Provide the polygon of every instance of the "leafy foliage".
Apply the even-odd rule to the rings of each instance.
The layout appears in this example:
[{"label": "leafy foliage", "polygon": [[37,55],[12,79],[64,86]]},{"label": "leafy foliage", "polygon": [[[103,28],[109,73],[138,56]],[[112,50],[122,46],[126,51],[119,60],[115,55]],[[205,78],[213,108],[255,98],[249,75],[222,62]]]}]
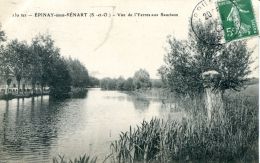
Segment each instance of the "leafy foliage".
[{"label": "leafy foliage", "polygon": [[78,60],[77,59],[73,59],[69,57],[70,58],[66,59],[66,63],[68,66],[69,73],[72,81],[71,80],[71,85],[74,87],[83,87],[83,88],[88,86],[89,84],[89,78],[88,71],[84,65]]},{"label": "leafy foliage", "polygon": [[88,86],[91,87],[99,87],[100,83],[99,79],[92,76],[89,76],[89,82]]},{"label": "leafy foliage", "polygon": [[[8,43],[6,48],[5,55],[5,61],[6,61],[3,68],[5,69],[9,69],[8,72],[13,75],[14,75],[18,83],[18,94],[20,90],[20,82],[22,78],[27,78],[28,76],[30,63],[29,61],[31,56],[30,55],[30,49],[26,42],[20,42],[17,40],[13,40],[9,43]],[[5,65],[10,65],[8,66]]]},{"label": "leafy foliage", "polygon": [[2,30],[1,29],[1,28],[2,27],[0,23],[0,43],[3,42],[7,41],[6,40],[6,36],[4,31]]},{"label": "leafy foliage", "polygon": [[103,78],[100,82],[100,85],[101,89],[106,90],[116,90],[116,79],[107,78]]},{"label": "leafy foliage", "polygon": [[68,97],[67,96],[71,89],[71,77],[69,73],[68,67],[64,59],[61,59],[54,62],[52,71],[50,71],[49,76],[51,79],[48,84],[49,84],[50,88],[50,94],[55,97],[58,98]]},{"label": "leafy foliage", "polygon": [[50,35],[39,35],[33,38],[31,48],[33,56],[32,55],[33,62],[32,66],[36,71],[36,73],[32,71],[32,83],[36,82],[34,80],[36,79],[42,85],[49,84],[52,80],[49,76],[50,73],[55,70],[55,63],[60,59],[60,55],[59,50],[58,48],[54,46],[54,39],[53,41]]},{"label": "leafy foliage", "polygon": [[166,65],[161,66],[158,71],[161,77],[162,81],[168,85],[170,89],[180,95],[188,95],[192,97],[199,95],[203,92],[203,80],[201,74],[204,72],[211,70],[215,70],[221,74],[221,80],[214,83],[214,89],[219,90],[223,92],[227,89],[239,90],[244,85],[247,80],[247,76],[250,72],[250,65],[252,62],[249,58],[253,51],[249,50],[245,41],[238,41],[220,45],[214,45],[206,43],[206,42],[200,38],[205,38],[211,42],[215,42],[219,37],[210,30],[211,23],[204,25],[199,24],[195,25],[197,37],[190,28],[188,40],[178,40],[170,35],[167,39],[168,47],[164,60]]},{"label": "leafy foliage", "polygon": [[135,89],[139,89],[142,88],[144,89],[151,88],[151,84],[150,77],[149,73],[144,69],[139,69],[141,70],[136,71],[133,78],[134,86],[135,84]]},{"label": "leafy foliage", "polygon": [[[16,78],[18,85],[18,95],[20,90],[20,81],[23,79],[30,81],[32,86],[33,94],[35,94],[35,86],[40,85],[43,93],[43,86],[50,86],[50,94],[55,97],[67,96],[71,90],[71,86],[76,87],[87,87],[89,79],[88,72],[84,65],[77,60],[69,58],[70,59],[65,59],[60,56],[59,48],[56,47],[54,41],[50,35],[43,35],[39,34],[33,38],[31,44],[29,45],[24,41],[12,40],[8,42],[6,46],[1,46],[0,57],[0,72],[3,77],[7,80],[7,85],[9,86],[11,82],[11,78],[14,76]],[[0,40],[4,42],[4,33],[0,31]]]}]

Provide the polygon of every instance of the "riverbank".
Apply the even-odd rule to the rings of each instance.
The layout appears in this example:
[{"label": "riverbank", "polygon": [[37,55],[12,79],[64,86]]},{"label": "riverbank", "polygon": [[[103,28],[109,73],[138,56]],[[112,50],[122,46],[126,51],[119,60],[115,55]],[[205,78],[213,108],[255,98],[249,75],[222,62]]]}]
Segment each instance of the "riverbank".
[{"label": "riverbank", "polygon": [[[106,162],[181,162],[185,161],[198,162],[257,162],[259,156],[258,151],[258,88],[258,83],[250,86],[238,93],[237,92],[227,91],[224,101],[224,109],[225,111],[224,118],[215,117],[210,120],[206,119],[202,103],[193,103],[193,101],[183,101],[184,105],[178,105],[183,108],[195,111],[188,118],[184,118],[180,121],[165,119],[161,119],[155,118],[149,121],[144,121],[140,124],[136,126],[131,125],[129,130],[121,133],[118,139],[111,143],[111,151],[107,155]],[[140,98],[148,98],[153,99],[157,98],[162,99],[173,97],[166,94],[167,90],[150,89],[152,90],[140,90],[127,93],[129,94],[136,95]],[[98,162],[103,162],[102,157],[94,160]],[[88,156],[88,159],[96,157]],[[162,95],[165,97],[160,97]]]},{"label": "riverbank", "polygon": [[[166,100],[171,100],[175,98],[176,98],[175,94],[172,92],[167,88],[153,88],[149,89],[140,89],[132,91],[123,91],[126,93],[130,95],[134,95],[141,98],[153,99]],[[242,90],[237,92],[238,91],[227,90],[225,94],[225,96],[229,97],[230,96],[235,96],[239,95],[248,96],[258,96],[259,83],[256,84],[252,84],[248,85],[244,88],[240,89]]]},{"label": "riverbank", "polygon": [[[216,116],[208,121],[205,115],[203,101],[195,101],[184,99],[178,107],[187,111],[190,110],[192,114],[190,114],[189,118],[185,118],[180,121],[160,119],[155,118],[150,121],[143,121],[143,123],[136,127],[130,127],[129,131],[121,133],[119,139],[111,144],[112,159],[116,162],[133,162],[137,161],[152,162],[177,162],[181,161],[204,162],[214,161],[221,162],[227,162],[231,161],[236,162],[257,162],[259,156],[258,151],[258,84],[251,84],[239,92],[227,91],[224,100],[224,108],[225,112],[222,118]],[[150,97],[154,98],[165,94],[166,90],[159,90],[158,93],[153,93],[157,90],[141,90],[143,91],[132,92],[141,97]],[[169,95],[164,96],[164,98],[174,97],[174,94]]]},{"label": "riverbank", "polygon": [[165,88],[152,88],[150,89],[140,89],[132,91],[125,91],[127,94],[136,96],[140,98],[152,99],[163,100],[173,99],[175,97],[174,93],[169,91],[169,89]]},{"label": "riverbank", "polygon": [[87,95],[88,89],[86,88],[71,88],[71,91],[69,93],[69,97],[72,98],[85,98]]},{"label": "riverbank", "polygon": [[27,98],[41,96],[45,95],[49,95],[49,92],[45,92],[43,93],[37,93],[31,94],[33,93],[19,94],[4,94],[0,95],[0,100],[11,100],[17,98]]},{"label": "riverbank", "polygon": [[[256,98],[250,98],[246,99],[238,97],[225,101],[225,108],[226,112],[222,120],[216,117],[208,121],[203,114],[204,113],[199,112],[194,116],[184,119],[180,122],[170,120],[154,119],[150,121],[143,121],[143,123],[136,127],[132,127],[126,132],[121,133],[119,139],[111,144],[112,158],[114,162],[134,162],[138,161],[143,162],[181,162],[185,161],[200,162],[257,162],[258,158],[258,102]],[[190,109],[196,109],[197,107],[195,103],[194,105],[190,105]]]},{"label": "riverbank", "polygon": [[[26,98],[42,96],[46,95],[50,95],[49,91],[45,91],[47,92],[39,93],[41,92],[37,93],[28,93],[14,94],[10,93],[8,94],[4,94],[0,95],[0,100],[11,100],[17,98]],[[72,88],[70,92],[67,94],[60,96],[58,97],[63,98],[82,98],[86,97],[87,93],[87,88]]]}]

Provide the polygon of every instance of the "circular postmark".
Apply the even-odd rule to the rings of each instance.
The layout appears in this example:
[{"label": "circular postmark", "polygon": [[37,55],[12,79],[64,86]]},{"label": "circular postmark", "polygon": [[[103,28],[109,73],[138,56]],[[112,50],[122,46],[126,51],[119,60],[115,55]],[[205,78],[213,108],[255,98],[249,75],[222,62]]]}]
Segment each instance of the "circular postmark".
[{"label": "circular postmark", "polygon": [[[235,3],[232,0],[201,0],[195,7],[192,12],[191,19],[191,28],[197,38],[203,42],[203,43],[215,46],[223,45],[229,41],[226,41],[225,36],[228,32],[232,33],[232,37],[236,37],[239,33],[240,27],[240,18],[239,11]],[[224,31],[227,29],[224,29],[222,24],[221,17],[221,12],[219,11],[218,4],[221,1],[223,1],[220,3],[225,3],[229,4],[229,5],[226,10],[222,11],[223,12],[227,12],[230,16],[224,19],[232,19],[232,23],[234,23],[236,28],[233,28],[232,31]]]}]

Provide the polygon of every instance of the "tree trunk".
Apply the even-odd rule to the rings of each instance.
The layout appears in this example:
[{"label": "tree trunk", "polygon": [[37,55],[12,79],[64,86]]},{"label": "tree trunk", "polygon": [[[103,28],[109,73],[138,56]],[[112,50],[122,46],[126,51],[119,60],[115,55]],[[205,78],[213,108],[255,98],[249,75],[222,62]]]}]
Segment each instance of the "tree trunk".
[{"label": "tree trunk", "polygon": [[18,89],[17,94],[21,93],[20,92],[20,84],[21,78],[22,78],[20,74],[17,74],[16,77],[17,84],[18,86],[17,85]]},{"label": "tree trunk", "polygon": [[18,89],[17,93],[19,96],[20,92],[20,81],[22,80],[17,80]]},{"label": "tree trunk", "polygon": [[41,95],[43,95],[43,84],[41,84]]},{"label": "tree trunk", "polygon": [[33,83],[32,86],[32,95],[35,95],[35,83]]},{"label": "tree trunk", "polygon": [[10,85],[12,81],[12,79],[7,79],[7,87],[6,94],[9,94],[9,91]]},{"label": "tree trunk", "polygon": [[8,94],[9,92],[9,85],[7,83],[5,94]]},{"label": "tree trunk", "polygon": [[22,93],[25,94],[25,84],[23,84],[22,87]]}]

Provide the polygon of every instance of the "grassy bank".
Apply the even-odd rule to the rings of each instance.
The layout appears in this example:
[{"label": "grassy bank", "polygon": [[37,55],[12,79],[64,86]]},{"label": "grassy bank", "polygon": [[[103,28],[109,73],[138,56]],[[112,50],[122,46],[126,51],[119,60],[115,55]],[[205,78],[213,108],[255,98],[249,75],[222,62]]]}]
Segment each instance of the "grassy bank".
[{"label": "grassy bank", "polygon": [[174,94],[167,89],[165,88],[153,88],[149,89],[140,89],[129,92],[127,92],[128,94],[133,95],[140,98],[153,99],[166,100],[170,99],[174,99]]},{"label": "grassy bank", "polygon": [[[170,90],[166,88],[153,88],[149,89],[139,89],[132,91],[127,91],[125,92],[131,95],[134,95],[141,98],[156,99],[167,100],[171,100],[175,98],[175,96],[173,92],[170,92]],[[256,84],[247,85],[246,87],[241,89],[241,91],[235,91],[227,90],[225,94],[227,96],[235,96],[239,95],[250,96],[258,96],[259,85],[258,83]]]},{"label": "grassy bank", "polygon": [[256,98],[249,98],[247,99],[240,97],[225,100],[225,108],[226,112],[223,119],[216,117],[208,122],[205,117],[205,116],[199,113],[195,116],[184,119],[180,122],[166,120],[154,119],[149,122],[144,121],[143,123],[136,128],[130,127],[129,131],[120,134],[120,138],[111,144],[111,149],[113,154],[112,158],[113,162],[131,162],[135,161],[148,162],[173,162],[188,161],[207,162],[211,161],[216,162],[228,162],[232,161],[237,162],[250,162],[258,160],[258,103]]}]

